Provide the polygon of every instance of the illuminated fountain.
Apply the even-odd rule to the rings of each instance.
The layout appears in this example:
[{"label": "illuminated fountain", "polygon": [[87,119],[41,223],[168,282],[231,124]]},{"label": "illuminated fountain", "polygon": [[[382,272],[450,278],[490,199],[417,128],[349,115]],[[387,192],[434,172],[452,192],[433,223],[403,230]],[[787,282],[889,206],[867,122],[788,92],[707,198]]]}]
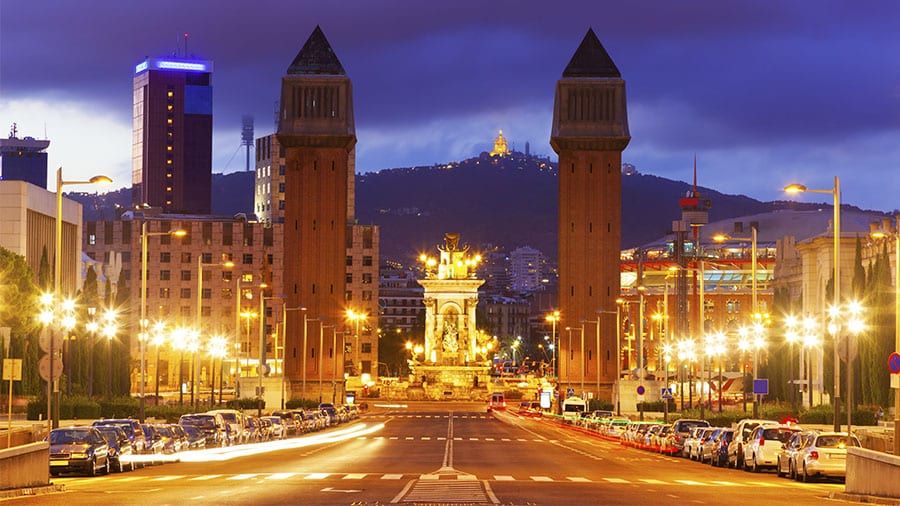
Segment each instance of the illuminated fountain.
[{"label": "illuminated fountain", "polygon": [[409,398],[438,399],[463,399],[484,400],[488,391],[490,364],[489,354],[494,346],[486,335],[476,329],[476,307],[478,300],[478,289],[485,281],[476,277],[476,269],[481,260],[480,255],[470,254],[468,245],[459,245],[459,234],[449,233],[444,236],[444,244],[438,247],[440,254],[438,258],[423,254],[418,258],[424,267],[425,277],[417,281],[424,289],[425,320],[424,347],[417,347],[410,362],[413,380],[407,392]]}]

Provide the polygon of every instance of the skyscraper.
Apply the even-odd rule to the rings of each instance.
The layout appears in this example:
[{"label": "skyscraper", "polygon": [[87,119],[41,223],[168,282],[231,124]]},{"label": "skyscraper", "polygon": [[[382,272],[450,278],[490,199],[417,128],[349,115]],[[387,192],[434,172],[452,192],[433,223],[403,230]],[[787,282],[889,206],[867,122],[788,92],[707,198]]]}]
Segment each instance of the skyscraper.
[{"label": "skyscraper", "polygon": [[[346,267],[349,177],[351,169],[350,156],[356,143],[351,82],[320,28],[316,27],[283,76],[277,139],[285,151],[284,236],[285,259],[284,274],[287,307],[305,307],[305,315],[298,311],[288,313],[285,372],[290,380],[292,393],[314,397],[322,394],[324,385],[316,381],[319,377],[327,381],[330,394],[334,360],[321,360],[326,353],[317,327],[312,324],[306,327],[306,343],[304,343],[304,316],[318,320],[315,325],[339,325],[343,323]],[[304,393],[299,380],[308,388]]]},{"label": "skyscraper", "polygon": [[132,200],[135,205],[146,205],[162,208],[165,212],[199,214],[208,214],[211,208],[212,108],[211,61],[177,58],[152,58],[139,63],[134,69],[133,90]]},{"label": "skyscraper", "polygon": [[[617,378],[615,303],[620,291],[619,264],[621,229],[621,153],[630,141],[626,109],[625,84],[618,69],[594,33],[590,28],[565,70],[556,87],[551,140],[552,147],[559,154],[559,301],[563,328],[571,327],[576,338],[572,340],[560,339],[560,376],[563,386],[577,387],[582,380],[592,391],[599,384],[599,395],[609,400],[613,381]],[[577,338],[584,321],[584,339]],[[599,351],[597,347],[595,335],[599,336]]]}]

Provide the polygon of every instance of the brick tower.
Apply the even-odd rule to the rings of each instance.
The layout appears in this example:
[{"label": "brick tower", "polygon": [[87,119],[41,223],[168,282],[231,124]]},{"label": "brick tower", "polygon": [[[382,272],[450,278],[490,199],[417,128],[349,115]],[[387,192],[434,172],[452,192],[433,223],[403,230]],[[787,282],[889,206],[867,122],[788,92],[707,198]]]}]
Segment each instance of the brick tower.
[{"label": "brick tower", "polygon": [[[345,287],[346,239],[348,215],[348,182],[351,175],[350,155],[356,143],[351,82],[320,28],[316,27],[282,78],[278,140],[285,149],[284,272],[284,296],[288,307],[307,309],[288,312],[285,348],[285,372],[290,384],[290,397],[320,398],[323,389],[331,396],[333,374],[342,374],[339,364],[335,364],[331,329],[326,328],[322,340],[320,325],[342,325]],[[315,320],[304,324],[304,317]]]},{"label": "brick tower", "polygon": [[551,143],[559,158],[559,304],[561,315],[559,338],[559,358],[561,390],[572,387],[580,396],[582,382],[585,390],[605,399],[611,399],[612,384],[617,377],[616,342],[616,300],[620,291],[619,264],[621,229],[621,154],[630,141],[626,108],[625,85],[619,70],[590,28],[556,85]]}]

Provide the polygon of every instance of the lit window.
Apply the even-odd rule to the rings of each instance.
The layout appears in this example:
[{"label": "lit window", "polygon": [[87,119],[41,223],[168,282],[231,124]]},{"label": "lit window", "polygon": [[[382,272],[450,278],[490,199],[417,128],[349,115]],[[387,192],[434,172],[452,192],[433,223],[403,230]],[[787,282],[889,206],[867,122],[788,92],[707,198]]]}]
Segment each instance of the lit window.
[{"label": "lit window", "polygon": [[173,150],[173,146],[169,145],[166,148],[167,151],[171,151]]},{"label": "lit window", "polygon": [[166,187],[166,191],[169,192],[173,191],[172,190],[172,188],[173,187],[170,186]]},{"label": "lit window", "polygon": [[167,97],[171,98],[172,96],[173,98],[174,92],[170,90],[168,91],[167,92]]},{"label": "lit window", "polygon": [[171,118],[167,118],[167,124],[172,125],[173,123],[173,119]]},{"label": "lit window", "polygon": [[166,205],[171,205],[172,203],[172,201],[171,200],[167,200],[166,203]]},{"label": "lit window", "polygon": [[170,172],[166,174],[167,179],[168,178],[172,178],[173,176],[174,175]]},{"label": "lit window", "polygon": [[172,165],[173,161],[172,159],[167,159],[166,162],[167,165]]},{"label": "lit window", "polygon": [[172,104],[168,104],[167,106],[167,110],[170,111],[172,111],[174,107]]}]

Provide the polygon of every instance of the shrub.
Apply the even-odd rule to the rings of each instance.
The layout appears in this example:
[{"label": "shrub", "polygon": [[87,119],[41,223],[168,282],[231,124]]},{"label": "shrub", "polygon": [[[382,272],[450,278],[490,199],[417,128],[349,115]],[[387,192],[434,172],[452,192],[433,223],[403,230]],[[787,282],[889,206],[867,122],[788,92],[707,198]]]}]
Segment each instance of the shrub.
[{"label": "shrub", "polygon": [[38,397],[38,398],[30,400],[27,405],[26,412],[26,416],[28,420],[38,420],[43,418],[46,414],[47,402],[45,397]]},{"label": "shrub", "polygon": [[[638,410],[648,412],[665,412],[665,406],[664,401],[660,400],[661,401],[643,402],[638,404]],[[671,412],[676,409],[676,405],[674,400],[669,399],[669,411]],[[605,408],[598,408],[601,409],[607,409]]]},{"label": "shrub", "polygon": [[189,405],[180,406],[178,405],[165,405],[161,406],[145,406],[145,418],[152,418],[160,420],[164,420],[168,423],[177,423],[181,415],[205,411],[205,407],[199,407],[195,408]]},{"label": "shrub", "polygon": [[507,400],[520,400],[523,398],[523,394],[520,390],[516,389],[509,389],[504,392],[504,398]]},{"label": "shrub", "polygon": [[285,405],[286,409],[313,409],[318,407],[319,403],[317,400],[309,399],[291,399],[287,401],[286,400]]},{"label": "shrub", "polygon": [[103,418],[119,418],[138,417],[140,409],[139,399],[128,397],[118,397],[109,399],[102,399],[98,401],[100,406],[100,416]]},{"label": "shrub", "polygon": [[226,405],[228,409],[234,409],[239,410],[243,409],[248,410],[265,409],[265,401],[262,399],[251,399],[243,398],[241,399],[235,399],[227,401]]},{"label": "shrub", "polygon": [[615,410],[614,406],[612,402],[599,399],[589,399],[588,402],[588,411],[600,410],[611,411]]}]

